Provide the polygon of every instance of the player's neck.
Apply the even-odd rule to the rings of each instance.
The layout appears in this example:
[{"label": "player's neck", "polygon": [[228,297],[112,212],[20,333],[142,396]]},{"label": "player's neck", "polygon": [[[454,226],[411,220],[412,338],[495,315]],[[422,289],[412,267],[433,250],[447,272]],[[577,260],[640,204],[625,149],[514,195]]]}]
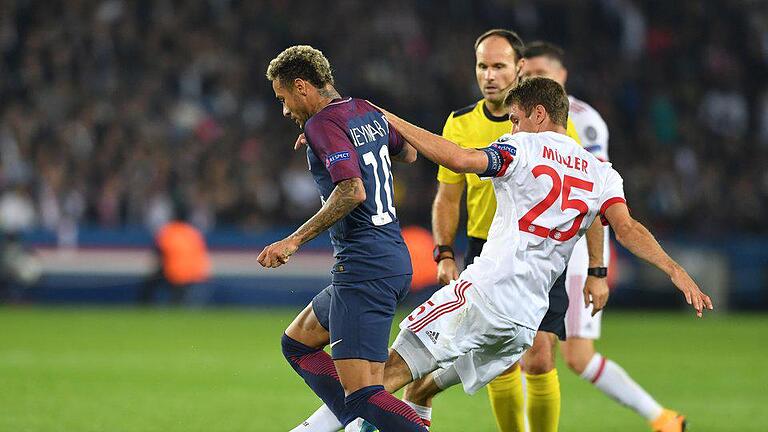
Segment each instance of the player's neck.
[{"label": "player's neck", "polygon": [[312,104],[312,115],[316,114],[324,108],[334,100],[341,97],[337,91],[331,86],[329,85],[323,88],[317,89],[317,98]]},{"label": "player's neck", "polygon": [[556,124],[551,124],[551,125],[543,130],[541,131],[550,131],[555,132],[561,134],[567,135],[567,129],[564,127],[560,125]]},{"label": "player's neck", "polygon": [[505,116],[509,114],[508,109],[503,103],[497,103],[490,101],[486,99],[485,101],[485,105],[488,110],[493,116],[500,117]]}]

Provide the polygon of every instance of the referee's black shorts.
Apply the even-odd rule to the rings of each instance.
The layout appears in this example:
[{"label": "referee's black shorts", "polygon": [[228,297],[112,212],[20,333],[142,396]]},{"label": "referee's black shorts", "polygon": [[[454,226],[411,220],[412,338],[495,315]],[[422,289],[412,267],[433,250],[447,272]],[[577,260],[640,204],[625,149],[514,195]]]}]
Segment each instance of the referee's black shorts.
[{"label": "referee's black shorts", "polygon": [[[566,340],[565,317],[569,301],[565,286],[566,269],[563,272],[554,283],[549,293],[549,307],[538,329],[556,334],[560,340]],[[464,262],[465,267],[472,263],[477,256],[479,256],[485,241],[479,238],[469,237],[468,247]]]}]

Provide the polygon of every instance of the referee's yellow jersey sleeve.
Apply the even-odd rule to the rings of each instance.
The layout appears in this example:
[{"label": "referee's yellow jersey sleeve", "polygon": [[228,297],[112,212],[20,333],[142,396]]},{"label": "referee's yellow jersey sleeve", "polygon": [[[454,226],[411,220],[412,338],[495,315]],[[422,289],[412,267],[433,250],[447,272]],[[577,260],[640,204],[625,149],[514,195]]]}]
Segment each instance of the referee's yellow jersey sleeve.
[{"label": "referee's yellow jersey sleeve", "polygon": [[577,132],[576,128],[574,124],[571,120],[572,119],[568,118],[567,123],[567,127],[566,134],[575,141],[581,146],[583,146]]},{"label": "referee's yellow jersey sleeve", "polygon": [[[464,182],[465,178],[464,174],[456,173],[442,166],[439,166],[437,176],[437,180],[440,182],[450,184],[456,184]],[[450,114],[444,126],[442,136],[447,139],[455,143],[460,144],[461,140],[460,136],[458,133],[456,125],[453,117],[453,113]]]}]

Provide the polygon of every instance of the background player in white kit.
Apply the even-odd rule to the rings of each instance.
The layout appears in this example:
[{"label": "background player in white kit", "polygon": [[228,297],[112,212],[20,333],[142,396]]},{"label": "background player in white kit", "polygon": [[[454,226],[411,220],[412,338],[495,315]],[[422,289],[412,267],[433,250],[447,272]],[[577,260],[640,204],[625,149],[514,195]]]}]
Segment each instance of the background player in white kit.
[{"label": "background player in white kit", "polygon": [[[584,290],[588,288],[592,292],[609,292],[604,276],[610,256],[610,250],[608,246],[609,230],[605,227],[604,245],[592,245],[593,254],[589,254],[585,237],[578,241],[574,247],[566,272],[566,287],[568,291],[569,305],[566,314],[566,328],[567,340],[560,344],[567,364],[572,371],[613,399],[632,409],[647,420],[654,431],[673,432],[684,430],[685,417],[674,411],[665,409],[630,377],[621,366],[607,359],[595,350],[594,341],[600,338],[602,311],[593,311],[593,307],[585,301]],[[574,124],[585,149],[602,161],[609,161],[608,150],[609,131],[606,123],[597,111],[587,103],[569,95],[569,118]],[[565,86],[568,74],[564,64],[564,51],[556,45],[546,42],[537,41],[527,45],[523,56],[526,60],[521,67],[520,74],[523,78],[538,76],[550,78]],[[588,268],[594,273],[588,276]]]},{"label": "background player in white kit", "polygon": [[385,367],[384,387],[387,391],[394,392],[413,380],[427,376],[423,387],[432,395],[461,382],[466,392],[473,393],[515,363],[532,344],[536,328],[547,310],[548,292],[554,281],[563,271],[574,245],[599,214],[614,226],[619,241],[632,252],[663,270],[702,317],[703,308],[712,309],[711,301],[680,266],[666,254],[648,231],[630,216],[624,200],[621,176],[608,164],[601,162],[564,134],[568,109],[567,95],[557,82],[545,78],[534,78],[524,81],[510,91],[505,101],[510,110],[513,135],[505,135],[488,148],[466,149],[388,113],[387,120],[407,141],[428,158],[456,172],[474,172],[493,179],[498,204],[487,242],[477,260],[460,274],[459,279],[442,288],[404,320]]}]

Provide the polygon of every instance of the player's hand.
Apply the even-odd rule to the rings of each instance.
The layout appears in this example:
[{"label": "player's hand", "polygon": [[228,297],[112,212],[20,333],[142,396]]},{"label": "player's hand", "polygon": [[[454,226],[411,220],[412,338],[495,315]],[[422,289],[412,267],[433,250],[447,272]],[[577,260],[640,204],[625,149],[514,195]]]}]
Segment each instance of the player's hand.
[{"label": "player's hand", "polygon": [[593,305],[592,316],[594,316],[604,308],[609,298],[609,288],[606,279],[592,276],[587,276],[583,292],[585,308],[589,306],[590,302]]},{"label": "player's hand", "polygon": [[294,151],[299,150],[302,146],[307,145],[307,141],[304,133],[303,133],[298,136],[296,141],[294,145]]},{"label": "player's hand", "polygon": [[258,257],[258,261],[263,267],[272,268],[276,268],[287,263],[291,255],[298,251],[299,245],[297,241],[291,238],[287,238],[280,241],[273,243],[262,250]]},{"label": "player's hand", "polygon": [[454,259],[443,259],[438,262],[437,269],[438,267],[437,278],[439,283],[444,286],[449,284],[453,280],[457,280],[459,276],[457,265]]},{"label": "player's hand", "polygon": [[703,315],[703,310],[705,309],[713,310],[713,305],[710,297],[703,293],[698,286],[683,268],[678,266],[673,269],[670,275],[673,284],[681,291],[682,291],[688,304],[693,306],[696,311],[697,316],[701,318]]}]

